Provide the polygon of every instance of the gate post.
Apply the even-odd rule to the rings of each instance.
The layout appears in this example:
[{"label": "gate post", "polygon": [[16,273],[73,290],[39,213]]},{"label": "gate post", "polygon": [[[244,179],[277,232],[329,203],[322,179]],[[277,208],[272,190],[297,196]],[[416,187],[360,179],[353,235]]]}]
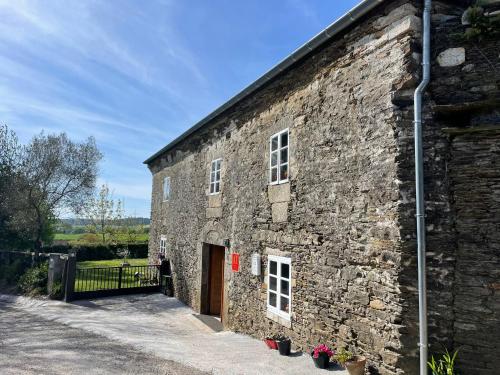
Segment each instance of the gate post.
[{"label": "gate post", "polygon": [[73,300],[74,288],[75,288],[76,268],[76,258],[74,255],[70,254],[67,259],[65,268],[66,274],[65,292],[64,299],[65,302],[69,302]]},{"label": "gate post", "polygon": [[[61,257],[61,254],[57,253],[50,253],[48,272],[48,278],[47,287],[49,295],[53,298],[61,298],[62,290],[64,284],[64,280],[62,279],[66,262],[66,260]],[[59,283],[59,295],[57,296],[54,295],[55,289],[56,284]]]}]

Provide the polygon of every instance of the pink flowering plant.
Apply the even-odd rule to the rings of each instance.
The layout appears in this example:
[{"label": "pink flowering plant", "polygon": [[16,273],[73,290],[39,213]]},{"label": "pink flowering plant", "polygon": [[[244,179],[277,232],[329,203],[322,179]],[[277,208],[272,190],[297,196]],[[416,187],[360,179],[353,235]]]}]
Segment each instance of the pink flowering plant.
[{"label": "pink flowering plant", "polygon": [[313,358],[318,358],[320,354],[321,353],[325,353],[329,358],[333,356],[334,354],[333,350],[324,344],[318,344],[313,350]]}]

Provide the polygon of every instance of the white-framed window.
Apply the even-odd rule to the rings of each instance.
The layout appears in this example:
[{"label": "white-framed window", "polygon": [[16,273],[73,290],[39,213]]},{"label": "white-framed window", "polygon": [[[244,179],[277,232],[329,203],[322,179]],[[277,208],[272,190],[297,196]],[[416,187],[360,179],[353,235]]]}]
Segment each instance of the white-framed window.
[{"label": "white-framed window", "polygon": [[271,312],[280,316],[288,320],[290,319],[291,311],[291,258],[269,255],[268,258],[268,290],[267,309]]},{"label": "white-framed window", "polygon": [[270,137],[270,184],[278,184],[287,182],[289,177],[289,130],[288,128]]},{"label": "white-framed window", "polygon": [[213,160],[211,163],[210,184],[210,194],[218,194],[220,191],[221,171],[222,159],[218,158],[220,159]]},{"label": "white-framed window", "polygon": [[170,199],[171,181],[170,176],[169,178],[168,176],[163,179],[163,201],[167,201]]},{"label": "white-framed window", "polygon": [[161,236],[160,241],[160,246],[159,253],[165,255],[166,253],[166,244],[167,240],[165,236]]}]

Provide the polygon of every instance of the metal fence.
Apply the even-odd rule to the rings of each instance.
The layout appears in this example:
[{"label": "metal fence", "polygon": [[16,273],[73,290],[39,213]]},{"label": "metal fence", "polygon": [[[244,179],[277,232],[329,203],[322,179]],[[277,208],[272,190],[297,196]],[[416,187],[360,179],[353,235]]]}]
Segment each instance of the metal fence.
[{"label": "metal fence", "polygon": [[159,266],[152,265],[146,266],[133,266],[111,267],[76,268],[74,284],[73,299],[91,298],[103,296],[108,296],[133,293],[147,293],[160,291],[160,285],[161,279]]}]

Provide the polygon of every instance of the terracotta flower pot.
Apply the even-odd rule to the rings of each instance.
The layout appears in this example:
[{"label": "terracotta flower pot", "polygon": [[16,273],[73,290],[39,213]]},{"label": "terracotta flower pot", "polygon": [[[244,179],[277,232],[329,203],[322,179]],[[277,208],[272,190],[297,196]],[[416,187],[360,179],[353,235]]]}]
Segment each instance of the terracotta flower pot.
[{"label": "terracotta flower pot", "polygon": [[268,338],[267,337],[264,341],[268,347],[269,349],[278,350],[278,346],[276,341],[272,339]]},{"label": "terracotta flower pot", "polygon": [[351,359],[352,360],[346,361],[344,365],[350,375],[364,375],[364,373],[366,362],[366,358],[364,357],[360,357],[356,356]]}]

